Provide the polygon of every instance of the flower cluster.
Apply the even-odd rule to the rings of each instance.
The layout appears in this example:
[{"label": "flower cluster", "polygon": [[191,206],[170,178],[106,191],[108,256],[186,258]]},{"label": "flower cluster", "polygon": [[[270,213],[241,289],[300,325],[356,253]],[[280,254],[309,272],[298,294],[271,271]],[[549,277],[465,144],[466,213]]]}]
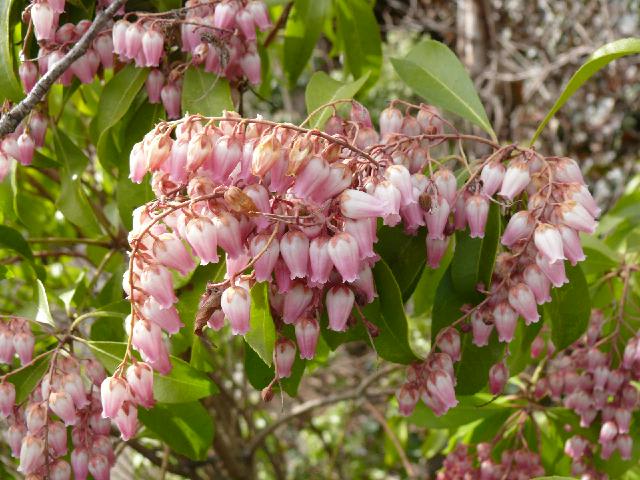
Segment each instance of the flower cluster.
[{"label": "flower cluster", "polygon": [[466,445],[460,444],[450,453],[446,457],[443,463],[443,467],[436,476],[437,480],[471,479],[486,480],[498,480],[503,479],[526,480],[544,475],[545,472],[538,454],[526,448],[515,450],[503,450],[499,461],[495,461],[492,457],[492,446],[487,443],[481,443],[476,446],[475,457],[470,453]]},{"label": "flower cluster", "polygon": [[[245,79],[251,84],[259,84],[261,76],[261,65],[256,42],[256,28],[264,32],[271,24],[266,6],[261,0],[188,0],[183,8],[158,14],[139,12],[118,12],[125,17],[117,21],[94,39],[91,47],[64,72],[57,82],[68,87],[76,77],[81,83],[92,83],[101,71],[117,67],[119,63],[133,62],[139,68],[152,67],[145,82],[149,102],[163,104],[169,118],[179,118],[181,110],[181,89],[183,73],[189,65],[199,66],[236,84],[242,83]],[[58,25],[65,10],[65,0],[38,0],[30,4],[24,12],[31,23],[39,48],[37,59],[23,61],[19,67],[19,75],[25,92],[29,94],[39,78],[63,58],[69,49],[87,32],[92,23],[88,20]],[[13,158],[24,166],[32,163],[35,148],[43,146],[48,119],[41,113],[35,111],[11,134],[4,137],[0,145],[0,181],[7,175]],[[175,59],[172,49],[179,37],[182,52],[187,56],[181,60]]]},{"label": "flower cluster", "polygon": [[[110,434],[110,422],[103,417],[98,387],[106,376],[103,367],[93,359],[79,360],[61,347],[42,354],[52,356],[49,369],[26,400],[16,404],[16,388],[10,380],[13,374],[19,372],[22,368],[17,368],[0,378],[0,417],[6,424],[4,436],[11,449],[12,456],[19,459],[18,471],[30,478],[69,479],[72,471],[76,479],[86,479],[89,473],[96,479],[108,480],[111,467],[115,460]],[[32,365],[33,338],[26,322],[15,318],[12,323],[22,322],[19,333],[13,339],[27,332],[31,339],[28,348],[16,345],[16,350],[21,359],[24,369]],[[72,447],[69,464],[64,458],[68,453],[67,427],[71,428]]]},{"label": "flower cluster", "polygon": [[0,364],[12,364],[15,356],[17,355],[22,365],[25,365],[32,361],[35,340],[27,321],[19,317],[15,317],[8,320],[0,319]]},{"label": "flower cluster", "polygon": [[[640,378],[637,372],[640,365],[639,337],[634,336],[627,342],[620,363],[615,361],[611,351],[600,349],[614,338],[603,335],[605,316],[596,309],[592,314],[590,324],[586,334],[577,342],[569,348],[560,352],[549,362],[544,375],[535,385],[534,396],[539,400],[548,397],[576,413],[580,419],[580,427],[587,428],[595,424],[599,430],[597,444],[580,435],[573,436],[565,443],[565,453],[573,459],[572,467],[574,475],[581,475],[590,470],[590,458],[596,454],[607,460],[617,449],[621,458],[627,460],[631,458],[633,440],[629,434],[633,413],[639,409],[638,390],[630,383]],[[540,355],[544,343],[539,343],[533,353]]]}]

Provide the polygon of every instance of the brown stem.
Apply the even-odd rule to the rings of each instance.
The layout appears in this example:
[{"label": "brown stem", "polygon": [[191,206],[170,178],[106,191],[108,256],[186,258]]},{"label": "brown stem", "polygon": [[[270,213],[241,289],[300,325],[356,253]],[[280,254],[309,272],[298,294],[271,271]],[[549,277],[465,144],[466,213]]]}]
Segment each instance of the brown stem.
[{"label": "brown stem", "polygon": [[291,1],[286,4],[280,16],[265,40],[263,46],[265,49],[272,43],[276,36],[279,30],[284,27],[289,16],[291,10],[295,2]]}]

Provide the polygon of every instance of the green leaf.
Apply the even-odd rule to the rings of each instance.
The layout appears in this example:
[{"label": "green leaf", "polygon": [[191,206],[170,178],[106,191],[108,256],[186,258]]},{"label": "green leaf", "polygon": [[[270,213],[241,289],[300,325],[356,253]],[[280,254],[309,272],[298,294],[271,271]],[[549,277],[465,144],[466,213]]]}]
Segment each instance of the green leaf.
[{"label": "green leaf", "polygon": [[188,402],[190,403],[158,404],[150,410],[138,409],[138,418],[147,428],[153,432],[175,452],[194,460],[206,460],[207,452],[213,441],[214,430],[212,420],[206,409],[198,402]]},{"label": "green leaf", "polygon": [[440,417],[436,416],[431,409],[422,402],[417,404],[413,414],[408,419],[409,422],[421,427],[432,428],[456,428],[476,421],[485,418],[489,418],[507,411],[513,410],[513,407],[508,406],[504,400],[500,399],[489,403],[492,398],[490,394],[478,394],[471,396],[458,396],[459,404]]},{"label": "green leaf", "polygon": [[26,260],[32,263],[34,262],[34,257],[31,249],[29,245],[20,233],[16,230],[10,227],[4,225],[0,225],[0,248],[13,250]]},{"label": "green leaf", "polygon": [[[158,402],[169,403],[182,403],[194,401],[217,393],[217,387],[205,374],[197,370],[184,361],[174,356],[169,356],[173,367],[169,375],[161,375],[154,372],[154,397]],[[111,374],[117,368],[125,354],[126,348],[126,343],[116,342],[90,341],[86,343],[97,358]]]},{"label": "green leaf", "polygon": [[[352,82],[347,83],[341,82],[332,78],[324,72],[315,72],[311,78],[305,90],[305,98],[308,114],[324,105],[339,100],[348,100],[353,98],[362,87],[370,76],[370,72],[366,72],[362,77]],[[309,124],[310,128],[322,128],[333,111],[330,106],[311,116]]]},{"label": "green leaf", "polygon": [[[489,370],[502,356],[504,349],[504,344],[498,342],[497,335],[493,332],[488,346],[480,347],[473,345],[471,333],[463,334],[461,340],[461,360],[455,364],[456,377],[458,381],[456,391],[460,394],[474,394],[487,384]],[[466,304],[477,304],[481,297],[477,294],[459,292],[454,285],[451,266],[449,266],[438,286],[436,291],[432,314],[432,342],[436,337],[437,333],[459,319],[463,314],[461,307]]]},{"label": "green leaf", "polygon": [[261,282],[255,284],[251,289],[250,331],[244,337],[247,342],[267,365],[271,366],[276,337],[275,327],[271,314],[268,296],[268,282]]},{"label": "green leaf", "polygon": [[429,103],[459,115],[477,125],[495,138],[495,135],[475,88],[464,67],[454,53],[445,45],[434,40],[425,40],[414,47],[404,59],[392,58],[391,61],[400,78],[416,93],[426,99]]},{"label": "green leaf", "polygon": [[56,205],[68,220],[84,230],[87,234],[92,235],[100,233],[100,228],[88,199],[82,188],[81,177],[89,161],[82,151],[66,136],[62,130],[55,128],[53,132],[54,143],[57,157],[64,163],[61,173],[61,190]]},{"label": "green leaf", "polygon": [[498,204],[492,203],[489,211],[484,238],[470,238],[468,230],[456,232],[456,245],[451,265],[451,273],[454,286],[460,293],[473,295],[477,293],[477,283],[484,283],[485,289],[489,287],[500,236],[500,214]]},{"label": "green leaf", "polygon": [[512,377],[523,371],[530,363],[535,362],[531,355],[531,344],[538,334],[543,324],[542,320],[527,327],[523,321],[518,321],[515,333],[514,338],[509,344],[510,354],[507,360],[509,375]]},{"label": "green leaf", "polygon": [[407,301],[410,297],[418,282],[426,263],[425,229],[420,229],[416,236],[404,234],[403,228],[383,226],[377,230],[378,241],[374,248],[390,268],[397,282],[402,294],[403,301]]},{"label": "green leaf", "polygon": [[373,84],[379,78],[382,61],[382,48],[378,21],[375,17],[372,6],[367,0],[337,0],[337,29],[343,40],[344,46],[345,65],[355,78],[361,77],[369,72],[369,85]]},{"label": "green leaf", "polygon": [[587,283],[583,273],[579,266],[572,267],[566,263],[566,272],[569,282],[560,288],[555,288],[551,290],[552,301],[544,305],[543,311],[545,318],[551,322],[551,337],[556,349],[564,349],[573,343],[586,331],[591,313],[591,302]]},{"label": "green leaf", "polygon": [[412,316],[418,316],[431,314],[437,287],[449,266],[453,255],[453,242],[451,242],[437,269],[432,269],[426,264],[419,279],[412,296],[413,304]]},{"label": "green leaf", "polygon": [[35,313],[34,319],[38,322],[50,325],[55,326],[50,310],[47,297],[46,291],[41,281],[37,278],[35,292],[37,295],[37,309]]},{"label": "green leaf", "polygon": [[365,306],[362,310],[366,319],[376,325],[379,330],[378,336],[374,338],[374,343],[377,353],[384,359],[397,363],[408,364],[418,360],[409,343],[408,336],[408,326],[400,289],[389,266],[381,258],[372,269],[378,297],[372,303]]},{"label": "green leaf", "polygon": [[294,4],[287,21],[284,34],[284,67],[290,86],[294,85],[308,61],[321,34],[325,22],[329,17],[332,4],[331,0],[294,0]]},{"label": "green leaf", "polygon": [[199,113],[206,116],[221,116],[223,110],[233,110],[233,103],[231,97],[229,85],[227,81],[212,73],[206,72],[199,68],[188,68],[185,74],[182,89],[182,109],[183,113]]},{"label": "green leaf", "polygon": [[16,390],[16,404],[22,403],[34,389],[43,377],[47,371],[51,360],[51,354],[54,351],[49,351],[47,355],[44,356],[23,370],[9,376],[8,379],[14,386]]},{"label": "green leaf", "polygon": [[598,48],[576,72],[569,80],[560,96],[538,127],[532,138],[530,144],[533,145],[546,125],[555,114],[582,85],[596,73],[614,60],[621,57],[640,53],[640,38],[626,38],[614,41]]},{"label": "green leaf", "polygon": [[11,20],[11,12],[13,4],[13,0],[3,0],[0,4],[0,99],[6,99],[14,101],[20,101],[24,95],[23,91],[16,75],[14,57],[13,40]]}]

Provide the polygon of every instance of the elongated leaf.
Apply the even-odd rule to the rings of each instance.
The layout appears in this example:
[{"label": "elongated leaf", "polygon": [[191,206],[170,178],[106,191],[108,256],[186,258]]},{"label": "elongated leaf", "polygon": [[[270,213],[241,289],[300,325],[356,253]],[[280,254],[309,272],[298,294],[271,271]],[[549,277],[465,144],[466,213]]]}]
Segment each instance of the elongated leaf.
[{"label": "elongated leaf", "polygon": [[433,411],[422,402],[417,403],[414,413],[409,417],[408,421],[419,426],[429,428],[454,428],[474,422],[482,418],[489,418],[507,411],[514,410],[504,401],[496,401],[488,403],[492,397],[487,394],[478,394],[470,396],[458,396],[459,404],[444,415],[439,417],[434,414]]},{"label": "elongated leaf", "polygon": [[587,282],[579,266],[571,267],[566,263],[566,272],[569,282],[560,288],[551,289],[552,301],[544,305],[544,315],[551,323],[552,340],[557,349],[563,349],[570,345],[580,337],[586,330],[591,312],[591,302]]},{"label": "elongated leaf", "polygon": [[34,258],[32,251],[29,245],[20,233],[16,230],[8,226],[0,225],[0,249],[9,249],[14,251],[24,258],[26,260],[33,262]]},{"label": "elongated leaf", "polygon": [[37,295],[37,310],[34,319],[38,322],[50,325],[55,326],[50,310],[46,292],[44,286],[41,281],[37,278],[35,291]]},{"label": "elongated leaf", "polygon": [[451,242],[446,252],[441,261],[440,265],[437,269],[433,269],[426,265],[423,270],[412,296],[413,304],[412,316],[419,316],[431,313],[437,287],[448,268],[453,255],[453,242]]},{"label": "elongated leaf", "polygon": [[16,404],[22,403],[34,389],[43,377],[47,371],[51,360],[51,353],[41,358],[28,367],[7,378],[14,386],[16,390]]},{"label": "elongated leaf", "polygon": [[198,113],[208,116],[220,116],[223,110],[233,110],[233,103],[231,97],[229,85],[227,81],[212,73],[206,72],[199,68],[191,68],[186,71],[182,88],[182,107],[183,113]]},{"label": "elongated leaf", "polygon": [[378,336],[374,338],[374,343],[377,353],[384,359],[397,363],[407,364],[418,360],[409,343],[408,336],[408,327],[400,290],[391,270],[387,264],[382,259],[376,263],[373,272],[378,298],[362,309],[366,319],[376,325],[379,330]]},{"label": "elongated leaf", "polygon": [[451,265],[452,279],[455,287],[459,292],[473,294],[477,292],[477,283],[483,283],[486,289],[489,285],[495,260],[500,233],[500,213],[497,204],[492,203],[489,211],[484,238],[470,238],[468,230],[456,232],[456,246]]},{"label": "elongated leaf", "polygon": [[530,143],[532,145],[539,136],[546,125],[555,114],[582,85],[596,73],[614,60],[621,57],[640,53],[640,38],[626,38],[611,42],[597,49],[577,71],[569,80],[560,96],[538,127]]},{"label": "elongated leaf", "polygon": [[[332,78],[324,72],[316,72],[311,78],[307,86],[305,93],[305,98],[308,114],[328,103],[340,100],[348,100],[354,97],[366,82],[370,75],[369,71],[360,78],[352,82],[346,83],[340,82]],[[328,107],[313,115],[309,123],[310,127],[321,129],[331,115],[332,109]]]},{"label": "elongated leaf", "polygon": [[290,86],[294,85],[308,61],[321,34],[325,21],[330,16],[332,0],[294,0],[294,5],[291,11],[285,27],[284,52],[284,67]]},{"label": "elongated leaf", "polygon": [[392,228],[384,226],[378,229],[378,241],[375,247],[376,251],[384,260],[391,270],[401,291],[403,301],[407,301],[410,297],[418,282],[426,263],[425,230],[421,229],[416,236],[407,235],[400,226]]},{"label": "elongated leaf", "polygon": [[[173,368],[169,375],[161,375],[154,373],[154,397],[158,402],[171,403],[181,403],[193,401],[217,393],[217,389],[214,383],[203,373],[195,369],[179,358],[172,356],[170,358]],[[126,343],[112,342],[91,341],[87,343],[96,357],[110,373],[115,370],[124,356],[126,349]]]},{"label": "elongated leaf", "polygon": [[198,402],[190,402],[188,403],[158,404],[150,410],[140,408],[138,412],[139,419],[147,428],[153,432],[175,452],[184,455],[193,460],[206,460],[207,452],[213,441],[214,430],[212,420],[206,409]]},{"label": "elongated leaf", "polygon": [[482,128],[493,137],[496,137],[473,84],[462,64],[453,52],[445,45],[434,40],[425,40],[414,47],[404,59],[392,58],[391,61],[400,78],[416,93],[426,99],[429,103],[459,115]]},{"label": "elongated leaf", "polygon": [[14,67],[14,59],[13,42],[11,24],[11,12],[13,4],[13,0],[3,0],[0,4],[0,99],[8,99],[14,101],[19,101],[24,95],[21,87],[18,81]]},{"label": "elongated leaf", "polygon": [[251,289],[251,296],[250,329],[244,337],[246,341],[255,351],[265,363],[270,366],[272,361],[276,335],[274,323],[271,314],[268,298],[268,286],[267,282],[261,282],[254,285]]},{"label": "elongated leaf", "polygon": [[382,51],[379,25],[373,12],[372,5],[367,0],[337,0],[337,29],[343,40],[344,44],[345,65],[355,78],[358,78],[369,72],[369,84],[373,84],[379,78],[382,61]]}]

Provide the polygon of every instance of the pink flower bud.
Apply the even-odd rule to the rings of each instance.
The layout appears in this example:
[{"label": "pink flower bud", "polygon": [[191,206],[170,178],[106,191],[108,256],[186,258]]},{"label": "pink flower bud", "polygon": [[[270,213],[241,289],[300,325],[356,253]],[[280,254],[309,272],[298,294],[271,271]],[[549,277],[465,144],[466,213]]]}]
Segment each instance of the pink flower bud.
[{"label": "pink flower bud", "polygon": [[165,266],[179,271],[182,275],[186,275],[195,268],[194,262],[181,240],[174,233],[163,233],[154,240],[153,247],[153,255],[158,262]]},{"label": "pink flower bud", "polygon": [[509,303],[525,320],[525,324],[528,325],[538,322],[540,318],[537,310],[536,299],[531,289],[524,283],[519,283],[509,289],[508,296]]},{"label": "pink flower bud", "polygon": [[19,458],[20,456],[22,444],[23,439],[27,433],[26,427],[22,424],[11,424],[7,430],[5,438],[12,452],[12,456],[15,458]]},{"label": "pink flower bud", "polygon": [[123,378],[115,377],[108,377],[101,383],[101,401],[103,410],[102,415],[105,418],[115,418],[115,415],[122,405],[122,403],[130,398],[130,393],[128,384]]},{"label": "pink flower bud", "polygon": [[271,22],[269,18],[268,11],[266,5],[262,1],[258,0],[253,0],[248,3],[246,8],[251,11],[254,21],[257,26],[261,31],[265,31],[271,28]]},{"label": "pink flower bud", "polygon": [[15,334],[13,338],[13,344],[15,351],[20,359],[22,365],[25,365],[32,361],[35,339],[30,331],[22,331]]},{"label": "pink flower bud", "polygon": [[[110,465],[107,457],[101,454],[92,454],[88,462],[87,468],[95,480],[109,480],[110,476]],[[135,408],[131,409],[135,411]]]},{"label": "pink flower bud", "polygon": [[126,56],[126,33],[130,25],[128,21],[121,19],[116,22],[113,27],[112,30],[113,52],[118,55],[122,57]]},{"label": "pink flower bud", "polygon": [[438,268],[444,255],[447,250],[449,245],[450,237],[445,237],[441,239],[432,239],[427,237],[426,240],[427,258],[427,262],[430,267],[434,269]]},{"label": "pink flower bud", "polygon": [[20,135],[17,140],[18,154],[19,155],[18,160],[21,164],[26,166],[32,164],[35,148],[35,142],[29,134],[25,132]]},{"label": "pink flower bud", "polygon": [[314,238],[310,243],[309,252],[310,279],[313,282],[320,285],[326,283],[328,280],[333,267],[333,263],[329,254],[329,238],[322,236]]},{"label": "pink flower bud", "polygon": [[274,351],[274,361],[277,378],[288,378],[291,374],[293,364],[295,359],[296,347],[293,341],[280,337],[276,343]]},{"label": "pink flower bud", "polygon": [[271,170],[279,159],[281,154],[281,144],[275,134],[270,134],[263,137],[253,150],[251,168],[252,174],[262,178]]},{"label": "pink flower bud", "polygon": [[433,181],[440,196],[445,198],[450,206],[455,204],[457,184],[455,176],[448,168],[440,168],[433,176]]},{"label": "pink flower bud", "polygon": [[615,438],[618,433],[618,429],[614,421],[606,421],[602,426],[600,430],[599,439],[599,443],[602,445],[613,442]]},{"label": "pink flower bud", "polygon": [[29,61],[22,62],[19,67],[19,76],[21,80],[25,93],[29,93],[37,82],[38,74],[38,68],[33,62]]},{"label": "pink flower bud", "polygon": [[212,218],[214,227],[216,228],[216,232],[218,244],[226,251],[228,258],[234,259],[244,254],[245,252],[244,243],[242,240],[240,225],[237,219],[232,215],[226,212],[221,212],[219,215]]},{"label": "pink flower bud", "polygon": [[38,3],[34,3],[31,9],[31,17],[33,24],[35,36],[38,41],[50,40],[54,38],[55,34],[55,29],[57,22],[57,15],[47,2],[42,2]]},{"label": "pink flower bud", "polygon": [[367,303],[371,303],[377,295],[373,278],[373,274],[369,266],[364,266],[360,272],[359,271],[358,278],[351,284],[365,296]]},{"label": "pink flower bud", "polygon": [[471,238],[484,238],[485,227],[489,210],[489,203],[485,196],[477,195],[472,195],[466,200],[465,209],[465,215],[469,226]]},{"label": "pink flower bud", "polygon": [[447,200],[440,195],[435,195],[431,197],[430,207],[426,214],[426,220],[429,239],[437,239],[441,240],[444,239],[444,232],[448,219],[450,211],[450,206]]},{"label": "pink flower bud", "polygon": [[495,364],[491,368],[489,372],[489,386],[490,392],[494,395],[500,394],[503,390],[506,383],[508,379],[509,374],[507,366],[504,361]]},{"label": "pink flower bud", "polygon": [[87,397],[81,377],[76,373],[69,373],[64,376],[61,385],[64,391],[70,395],[76,408],[81,409],[90,404],[90,401]]},{"label": "pink flower bud", "polygon": [[596,203],[588,189],[585,185],[577,183],[572,183],[567,186],[565,192],[565,198],[576,202],[584,207],[593,218],[600,216],[601,210]]},{"label": "pink flower bud", "polygon": [[28,434],[23,438],[20,454],[20,464],[18,468],[18,471],[26,475],[34,473],[45,464],[44,440],[34,436],[32,434]]},{"label": "pink flower bud", "polygon": [[565,271],[564,262],[550,263],[547,257],[539,253],[536,256],[536,264],[549,280],[553,286],[560,287],[568,282]]},{"label": "pink flower bud", "polygon": [[137,362],[128,367],[126,373],[126,377],[129,384],[134,402],[146,408],[152,408],[155,404],[153,393],[153,371],[150,366],[143,362]]},{"label": "pink flower bud", "polygon": [[256,40],[256,36],[254,18],[253,12],[247,7],[245,7],[238,12],[236,16],[236,22],[240,30],[247,40],[251,42]]},{"label": "pink flower bud", "polygon": [[72,64],[70,68],[73,73],[81,82],[85,84],[89,84],[93,82],[94,73],[92,67],[89,56],[85,53],[75,61]]},{"label": "pink flower bud", "polygon": [[10,382],[2,381],[0,384],[0,415],[5,418],[12,414],[15,401],[16,393],[14,385]]},{"label": "pink flower bud", "polygon": [[274,269],[280,254],[280,248],[278,239],[274,238],[268,246],[269,236],[265,234],[254,236],[250,243],[250,249],[251,255],[255,258],[260,252],[264,251],[260,257],[255,261],[254,268],[256,281],[261,282],[270,280]]},{"label": "pink flower bud", "polygon": [[309,251],[310,243],[306,235],[299,231],[290,231],[284,234],[280,242],[280,252],[290,272],[291,279],[299,278],[303,278],[307,276],[308,270]]},{"label": "pink flower bud", "polygon": [[374,217],[382,217],[387,213],[385,204],[377,198],[365,192],[351,189],[346,189],[340,196],[340,206],[342,214],[346,217],[354,219],[362,219]]},{"label": "pink flower bud", "polygon": [[218,3],[215,8],[214,13],[214,18],[213,23],[215,28],[220,29],[231,29],[234,22],[234,19],[237,13],[238,8],[236,4],[230,2],[226,3]]},{"label": "pink flower bud", "polygon": [[411,204],[415,204],[416,200],[413,195],[413,186],[410,173],[408,169],[401,165],[391,165],[385,170],[384,177],[400,192],[401,200],[401,206],[407,206]]},{"label": "pink flower bud", "polygon": [[493,324],[486,324],[483,319],[482,315],[477,312],[473,312],[471,316],[471,321],[473,340],[473,344],[479,347],[488,345],[491,333],[493,329]]},{"label": "pink flower bud", "polygon": [[579,262],[584,260],[586,257],[583,251],[579,236],[575,230],[565,225],[557,225],[562,238],[563,244],[563,253],[574,267]]},{"label": "pink flower bud", "polygon": [[519,241],[528,238],[534,229],[534,221],[530,212],[525,210],[526,211],[520,211],[514,214],[509,221],[501,239],[501,243],[507,247],[510,247]]},{"label": "pink flower bud", "polygon": [[140,24],[136,23],[131,23],[127,28],[125,35],[125,45],[124,54],[125,58],[131,59],[135,59],[139,53],[142,49],[142,38],[145,32],[143,28]]},{"label": "pink flower bud", "polygon": [[505,167],[499,162],[494,162],[492,161],[484,166],[481,172],[480,178],[482,182],[482,193],[489,197],[493,196],[498,191],[502,185],[505,174]]},{"label": "pink flower bud", "polygon": [[554,264],[563,261],[565,258],[563,250],[563,244],[561,235],[558,229],[553,225],[545,223],[540,223],[536,228],[534,236],[534,241],[536,246],[542,255],[543,254],[550,264]]},{"label": "pink flower bud", "polygon": [[328,245],[328,253],[335,267],[341,275],[344,282],[352,282],[357,279],[360,268],[360,259],[357,242],[349,233],[340,233],[331,238]]},{"label": "pink flower bud", "polygon": [[379,121],[380,131],[381,137],[384,138],[392,134],[400,133],[402,125],[403,120],[403,116],[401,112],[395,108],[389,107],[381,112]]},{"label": "pink flower bud", "polygon": [[144,148],[142,142],[139,142],[134,145],[131,150],[129,159],[130,171],[129,178],[135,183],[140,184],[143,178],[147,171],[146,156],[144,152]]},{"label": "pink flower bud", "polygon": [[143,359],[148,363],[157,371],[163,374],[169,373],[172,367],[169,360],[167,348],[163,340],[161,331],[158,325],[145,319],[139,318],[134,324],[132,335],[132,342],[135,348],[140,352]]},{"label": "pink flower bud", "polygon": [[195,253],[201,260],[201,264],[205,265],[209,263],[217,263],[219,259],[217,251],[217,230],[209,219],[205,217],[199,217],[191,219],[185,228],[185,235],[187,240],[193,249]]},{"label": "pink flower bud", "polygon": [[575,461],[580,460],[583,456],[588,445],[587,440],[580,436],[574,436],[565,441],[564,452]]},{"label": "pink flower bud", "polygon": [[440,350],[450,356],[453,361],[455,362],[460,360],[461,346],[460,337],[458,332],[455,328],[449,327],[437,336],[437,345]]},{"label": "pink flower bud", "polygon": [[64,12],[65,4],[65,0],[48,0],[48,2],[50,6],[53,11],[54,12],[59,14]]},{"label": "pink flower bud", "polygon": [[73,400],[69,394],[63,391],[58,392],[51,392],[49,399],[49,405],[52,411],[64,422],[66,426],[75,425],[78,421]]},{"label": "pink flower bud", "polygon": [[344,226],[344,231],[352,236],[357,242],[360,259],[376,258],[376,254],[373,250],[373,244],[377,242],[376,231],[376,222],[372,217],[367,219],[355,220],[345,219]]},{"label": "pink flower bud", "polygon": [[336,286],[328,290],[326,297],[326,305],[329,322],[329,328],[334,331],[342,331],[346,330],[346,324],[354,305],[355,297],[354,292],[348,287],[343,285],[341,286]]},{"label": "pink flower bud", "polygon": [[511,342],[514,336],[518,315],[506,302],[502,302],[495,307],[493,311],[494,321],[498,336],[500,342]]},{"label": "pink flower bud", "polygon": [[328,178],[331,170],[328,163],[320,157],[313,157],[298,171],[294,184],[293,191],[296,196],[302,199],[310,198],[316,190],[320,188]]},{"label": "pink flower bud", "polygon": [[554,166],[554,180],[559,182],[570,183],[578,183],[583,184],[585,183],[579,166],[574,160],[564,157],[566,158],[560,158],[558,162]]},{"label": "pink flower bud", "polygon": [[533,264],[526,267],[523,273],[523,277],[524,281],[531,290],[534,295],[535,299],[538,304],[542,304],[551,301],[550,290],[550,281],[540,268],[537,265]]},{"label": "pink flower bud", "polygon": [[155,299],[162,308],[170,308],[173,304],[177,302],[177,298],[174,293],[172,276],[168,269],[158,265],[148,265],[143,270],[140,277],[140,284],[143,290]]},{"label": "pink flower bud", "polygon": [[180,106],[181,96],[181,88],[175,83],[168,83],[161,88],[161,97],[163,105],[167,113],[168,119],[176,119],[180,117],[181,105]]},{"label": "pink flower bud", "polygon": [[47,436],[49,448],[53,450],[54,456],[63,456],[67,454],[67,430],[63,423],[55,421],[56,422],[49,422]]},{"label": "pink flower bud", "polygon": [[402,134],[408,136],[416,136],[420,135],[421,131],[421,126],[417,120],[417,119],[410,115],[404,115],[401,131]]},{"label": "pink flower bud", "polygon": [[47,126],[47,121],[45,116],[38,112],[33,112],[30,119],[29,124],[30,134],[34,141],[36,147],[40,147],[44,145],[45,138]]},{"label": "pink flower bud", "polygon": [[161,92],[165,81],[165,77],[161,70],[157,69],[152,69],[149,74],[147,78],[145,83],[148,96],[149,103],[156,104],[161,102]]},{"label": "pink flower bud", "polygon": [[396,394],[400,414],[404,416],[408,416],[412,414],[419,399],[419,393],[418,389],[412,386],[405,384],[400,388]]},{"label": "pink flower bud", "polygon": [[401,218],[399,214],[401,199],[400,191],[390,182],[385,180],[377,184],[373,193],[374,197],[381,201],[384,206],[383,224],[390,226],[395,226],[400,222]]},{"label": "pink flower bud", "polygon": [[621,408],[616,408],[614,415],[614,419],[618,429],[618,433],[623,434],[629,433],[629,429],[631,420],[632,419],[630,410]]},{"label": "pink flower bud", "polygon": [[595,232],[597,224],[592,215],[580,204],[570,199],[554,209],[562,222],[574,229],[591,234]]},{"label": "pink flower bud", "polygon": [[149,28],[144,33],[141,40],[141,46],[144,54],[145,62],[145,66],[150,67],[157,67],[163,54],[164,41],[164,37],[162,33],[153,28]]},{"label": "pink flower bud", "polygon": [[89,465],[89,454],[87,449],[83,447],[79,447],[74,449],[71,454],[71,463],[74,475],[74,479],[86,480],[89,472],[88,463]]},{"label": "pink flower bud", "polygon": [[434,370],[429,375],[427,379],[426,389],[429,395],[431,396],[443,405],[445,409],[445,411],[456,406],[458,402],[455,396],[454,386],[451,378],[448,373],[442,370]]},{"label": "pink flower bud", "polygon": [[318,339],[320,331],[319,323],[313,318],[303,317],[296,322],[295,327],[295,332],[301,359],[306,359],[310,360],[314,358]]},{"label": "pink flower bud", "polygon": [[108,35],[100,35],[93,41],[93,47],[97,54],[102,65],[104,69],[108,69],[113,68],[114,58],[114,46],[112,36]]},{"label": "pink flower bud", "polygon": [[617,435],[615,443],[620,455],[623,460],[631,460],[632,457],[633,441],[631,436],[627,434]]},{"label": "pink flower bud", "polygon": [[499,195],[511,201],[523,191],[530,182],[529,168],[527,164],[524,160],[518,159],[513,161],[512,161],[506,171],[502,184],[502,186],[498,194]]},{"label": "pink flower bud", "polygon": [[249,331],[250,309],[250,296],[248,291],[241,287],[233,286],[228,288],[223,292],[221,300],[221,307],[229,321],[234,335],[244,335]]},{"label": "pink flower bud", "polygon": [[13,339],[13,332],[4,323],[0,323],[0,363],[11,364],[15,353],[15,349]]},{"label": "pink flower bud", "polygon": [[285,295],[283,310],[283,321],[287,324],[292,324],[297,322],[299,318],[303,315],[311,303],[313,297],[313,293],[311,289],[307,287],[303,282],[296,281]]},{"label": "pink flower bud", "polygon": [[71,466],[65,460],[59,459],[52,463],[49,469],[49,480],[70,480],[71,476]]},{"label": "pink flower bud", "polygon": [[428,134],[436,134],[443,131],[443,123],[440,117],[440,112],[433,106],[421,104],[420,108],[416,117],[417,120],[424,132]]},{"label": "pink flower bud", "polygon": [[249,52],[242,56],[240,60],[240,66],[244,74],[252,85],[256,85],[260,83],[261,79],[261,62],[259,54],[254,51],[253,52]]}]

